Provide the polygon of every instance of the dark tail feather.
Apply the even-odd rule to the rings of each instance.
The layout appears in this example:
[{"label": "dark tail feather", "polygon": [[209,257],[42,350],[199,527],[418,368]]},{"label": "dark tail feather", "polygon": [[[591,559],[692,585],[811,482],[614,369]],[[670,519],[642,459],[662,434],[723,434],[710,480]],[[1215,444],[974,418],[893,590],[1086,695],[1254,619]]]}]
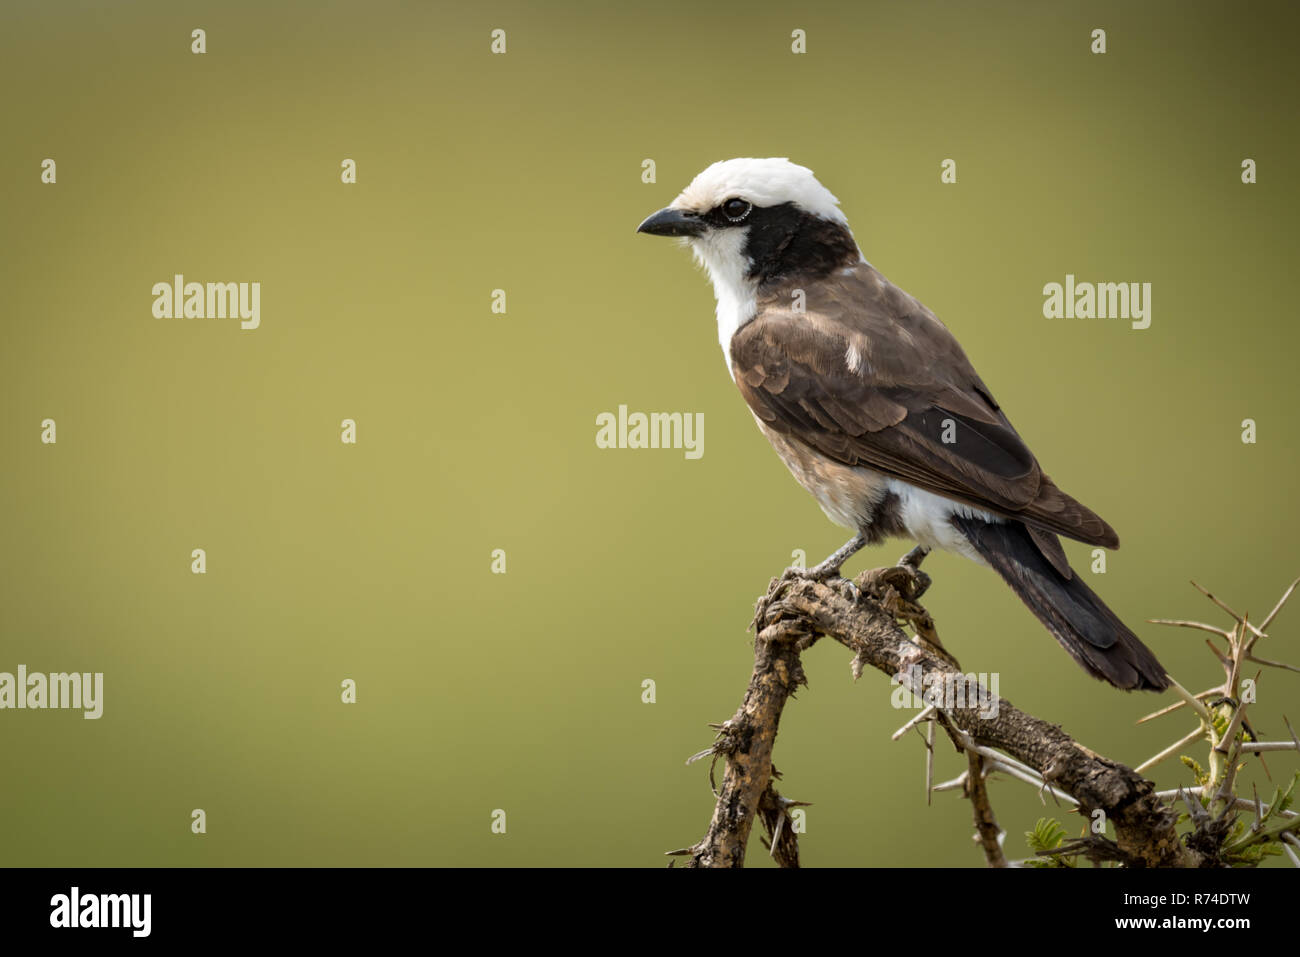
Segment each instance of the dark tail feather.
[{"label": "dark tail feather", "polygon": [[1122,689],[1162,690],[1170,686],[1165,671],[1154,655],[1082,581],[1077,573],[1065,578],[1036,546],[1027,528],[1020,522],[989,523],[976,518],[953,516],[952,521],[975,549],[999,574],[1060,643],[1090,674]]}]

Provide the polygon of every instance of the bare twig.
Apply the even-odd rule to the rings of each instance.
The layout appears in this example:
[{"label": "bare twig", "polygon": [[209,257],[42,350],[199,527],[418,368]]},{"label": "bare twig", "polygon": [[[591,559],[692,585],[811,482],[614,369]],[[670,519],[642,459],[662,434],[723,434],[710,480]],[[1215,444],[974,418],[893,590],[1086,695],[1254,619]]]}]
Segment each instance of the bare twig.
[{"label": "bare twig", "polygon": [[1003,831],[998,827],[989,799],[983,772],[984,757],[972,751],[968,753],[969,768],[966,780],[966,793],[972,804],[977,838],[983,849],[989,866],[995,868],[1006,868],[1008,864],[1002,849]]}]

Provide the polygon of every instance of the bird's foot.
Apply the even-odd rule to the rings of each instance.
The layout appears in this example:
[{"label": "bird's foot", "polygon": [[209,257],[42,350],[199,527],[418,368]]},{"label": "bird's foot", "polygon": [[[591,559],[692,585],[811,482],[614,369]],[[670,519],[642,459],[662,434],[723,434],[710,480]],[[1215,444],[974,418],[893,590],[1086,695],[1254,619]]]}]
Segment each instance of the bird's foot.
[{"label": "bird's foot", "polygon": [[862,591],[879,602],[884,609],[901,621],[911,625],[921,643],[955,666],[957,661],[942,647],[932,615],[917,602],[932,584],[931,577],[918,567],[931,549],[923,546],[918,546],[899,560],[898,565],[868,570],[855,579]]},{"label": "bird's foot", "polygon": [[859,576],[858,581],[863,590],[884,601],[888,599],[891,593],[900,601],[913,605],[926,593],[932,582],[929,575],[919,569],[918,564],[908,560],[912,553],[908,554],[897,565],[869,570]]},{"label": "bird's foot", "polygon": [[921,564],[931,551],[931,546],[918,545],[900,558],[897,564],[910,566],[919,569]]},{"label": "bird's foot", "polygon": [[783,572],[780,581],[811,581],[824,584],[840,592],[856,603],[861,597],[861,591],[853,581],[844,577],[841,573],[842,562],[836,562],[833,557],[811,568],[789,567]]},{"label": "bird's foot", "polygon": [[805,579],[825,583],[844,594],[855,603],[861,598],[861,591],[854,582],[843,577],[841,570],[842,566],[868,543],[868,537],[860,530],[853,538],[822,562],[810,569],[787,569],[786,574]]},{"label": "bird's foot", "polygon": [[758,631],[770,607],[777,599],[783,588],[789,583],[809,581],[824,584],[834,589],[854,603],[859,601],[862,594],[859,587],[855,582],[843,577],[840,570],[843,562],[834,562],[832,558],[810,568],[792,566],[785,569],[780,577],[772,579],[767,593],[759,599],[755,607],[755,614],[750,627]]},{"label": "bird's foot", "polygon": [[910,580],[910,588],[902,593],[911,601],[917,601],[927,591],[931,584],[931,577],[921,571],[921,563],[930,552],[930,547],[918,545],[899,559],[895,567],[899,575]]}]

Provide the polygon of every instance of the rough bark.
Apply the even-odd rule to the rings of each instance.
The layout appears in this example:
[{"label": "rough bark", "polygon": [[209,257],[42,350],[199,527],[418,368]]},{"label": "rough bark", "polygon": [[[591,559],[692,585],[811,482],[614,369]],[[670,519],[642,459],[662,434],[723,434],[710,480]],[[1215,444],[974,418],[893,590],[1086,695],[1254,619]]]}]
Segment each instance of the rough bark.
[{"label": "rough bark", "polygon": [[[900,608],[919,609],[890,588],[882,589],[881,569],[858,578],[862,594],[855,596],[843,587],[803,580],[779,579],[758,606],[754,668],[741,710],[721,727],[712,754],[727,763],[714,814],[704,839],[685,851],[692,867],[742,867],[753,818],[771,781],[773,748],[784,703],[805,679],[799,655],[822,634],[854,651],[854,675],[869,667],[900,679],[918,695],[939,676],[954,678],[963,674],[942,648],[909,638],[894,618]],[[960,706],[943,709],[941,723],[956,742],[954,728],[970,736],[976,744],[1003,751],[1037,771],[1050,784],[1076,798],[1084,815],[1101,808],[1116,830],[1118,858],[1131,867],[1194,867],[1203,864],[1202,855],[1184,845],[1175,829],[1176,814],[1157,798],[1154,785],[1126,766],[1103,757],[1073,740],[1061,727],[1023,712],[1001,697],[995,710]],[[923,626],[933,634],[932,624],[921,608]]]},{"label": "rough bark", "polygon": [[[769,791],[773,774],[772,754],[781,715],[786,702],[797,687],[806,683],[799,656],[804,643],[799,629],[778,625],[757,636],[753,672],[741,706],[733,717],[719,726],[712,752],[715,758],[726,758],[726,768],[706,837],[690,850],[690,867],[742,867],[754,817],[761,801]],[[797,865],[797,847],[787,853]]]}]

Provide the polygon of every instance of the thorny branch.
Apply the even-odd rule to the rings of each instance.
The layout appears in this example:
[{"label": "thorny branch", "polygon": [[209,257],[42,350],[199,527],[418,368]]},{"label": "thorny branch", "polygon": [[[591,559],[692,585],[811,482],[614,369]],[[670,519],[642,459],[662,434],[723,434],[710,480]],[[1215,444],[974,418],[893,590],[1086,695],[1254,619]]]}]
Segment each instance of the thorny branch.
[{"label": "thorny branch", "polygon": [[[1140,767],[1146,769],[1201,735],[1210,736],[1212,770],[1201,787],[1160,793],[1140,773],[1083,747],[1058,726],[1026,714],[1001,697],[994,708],[963,700],[932,702],[893,736],[897,739],[922,722],[928,726],[927,792],[961,787],[972,802],[977,838],[991,867],[1008,867],[985,783],[989,773],[1004,773],[1074,805],[1087,816],[1100,809],[1115,829],[1115,841],[1094,834],[1053,850],[1054,855],[1075,854],[1132,867],[1207,867],[1231,862],[1224,858],[1272,835],[1297,862],[1289,843],[1299,847],[1300,816],[1283,808],[1290,794],[1275,797],[1277,808],[1235,797],[1232,787],[1241,754],[1300,749],[1300,740],[1261,742],[1249,731],[1240,689],[1245,662],[1295,670],[1292,666],[1259,658],[1252,649],[1297,587],[1294,582],[1261,626],[1252,625],[1206,591],[1205,595],[1237,621],[1232,631],[1184,620],[1161,623],[1213,632],[1228,641],[1228,649],[1214,649],[1227,674],[1224,685],[1193,696],[1177,685],[1183,700],[1142,720],[1190,707],[1201,719],[1201,728]],[[786,701],[806,682],[800,656],[824,634],[855,652],[852,667],[855,680],[868,666],[894,678],[919,697],[939,682],[966,681],[956,660],[942,648],[932,617],[916,601],[930,581],[918,568],[897,566],[865,572],[851,583],[821,583],[790,577],[775,579],[758,605],[752,626],[756,632],[754,668],[740,710],[720,726],[713,747],[693,757],[726,762],[709,829],[698,844],[668,853],[688,858],[687,867],[741,867],[756,814],[769,835],[764,842],[780,866],[799,867],[799,853],[790,810],[803,803],[783,798],[773,786],[772,752]],[[931,787],[933,725],[938,724],[970,764],[959,779]],[[1242,806],[1255,810],[1256,820],[1244,836],[1229,837],[1231,825]],[[1184,839],[1178,834],[1178,797],[1185,801],[1195,829]],[[913,627],[915,638],[904,633],[899,620]],[[1221,709],[1217,724],[1210,709]]]}]

